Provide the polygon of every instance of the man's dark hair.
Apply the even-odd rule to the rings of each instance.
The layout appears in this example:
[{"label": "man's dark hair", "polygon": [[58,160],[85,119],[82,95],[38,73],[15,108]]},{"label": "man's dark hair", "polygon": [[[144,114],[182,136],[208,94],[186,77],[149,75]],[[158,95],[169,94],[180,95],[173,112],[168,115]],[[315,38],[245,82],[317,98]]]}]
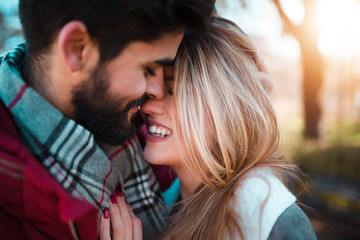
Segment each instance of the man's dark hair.
[{"label": "man's dark hair", "polygon": [[27,49],[29,56],[35,57],[44,54],[50,47],[62,27],[68,22],[74,20],[78,20],[84,23],[92,40],[98,44],[100,52],[100,62],[107,62],[118,56],[128,43],[139,40],[140,41],[150,42],[160,38],[162,34],[173,32],[182,28],[200,31],[204,30],[209,16],[213,10],[215,0],[19,0],[19,13],[22,26],[27,44]]}]

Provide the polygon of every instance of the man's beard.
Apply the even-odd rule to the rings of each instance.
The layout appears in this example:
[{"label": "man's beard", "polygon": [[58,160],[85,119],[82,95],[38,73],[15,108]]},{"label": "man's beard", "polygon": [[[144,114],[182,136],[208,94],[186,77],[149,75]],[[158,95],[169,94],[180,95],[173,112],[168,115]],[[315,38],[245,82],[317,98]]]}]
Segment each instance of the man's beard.
[{"label": "man's beard", "polygon": [[145,96],[130,102],[122,109],[120,108],[125,104],[121,97],[117,98],[112,97],[109,90],[109,83],[106,72],[105,67],[97,67],[91,75],[90,79],[83,81],[74,89],[72,102],[75,109],[73,116],[77,122],[89,130],[94,136],[96,140],[113,145],[118,145],[123,144],[127,141],[137,132],[135,127],[128,118],[128,111],[135,106],[144,104],[146,100]]}]

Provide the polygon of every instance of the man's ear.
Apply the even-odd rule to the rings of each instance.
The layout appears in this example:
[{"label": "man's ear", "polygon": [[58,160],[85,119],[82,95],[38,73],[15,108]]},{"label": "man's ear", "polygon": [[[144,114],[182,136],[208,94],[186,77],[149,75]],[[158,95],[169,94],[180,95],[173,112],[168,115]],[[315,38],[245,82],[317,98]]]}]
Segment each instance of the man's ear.
[{"label": "man's ear", "polygon": [[64,61],[71,71],[75,72],[83,68],[86,60],[86,56],[84,53],[86,52],[86,48],[91,46],[91,41],[89,36],[87,30],[86,26],[80,21],[71,21],[64,25],[60,32],[58,36],[57,47]]}]

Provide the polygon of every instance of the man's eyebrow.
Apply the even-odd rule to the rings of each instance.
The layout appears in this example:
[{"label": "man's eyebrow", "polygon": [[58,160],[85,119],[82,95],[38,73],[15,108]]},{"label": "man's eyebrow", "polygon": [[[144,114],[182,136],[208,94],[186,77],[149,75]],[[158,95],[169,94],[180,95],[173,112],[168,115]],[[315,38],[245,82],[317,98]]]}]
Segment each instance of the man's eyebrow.
[{"label": "man's eyebrow", "polygon": [[155,63],[161,66],[172,66],[174,62],[173,60],[169,58],[164,58],[166,59],[160,59],[155,61]]}]

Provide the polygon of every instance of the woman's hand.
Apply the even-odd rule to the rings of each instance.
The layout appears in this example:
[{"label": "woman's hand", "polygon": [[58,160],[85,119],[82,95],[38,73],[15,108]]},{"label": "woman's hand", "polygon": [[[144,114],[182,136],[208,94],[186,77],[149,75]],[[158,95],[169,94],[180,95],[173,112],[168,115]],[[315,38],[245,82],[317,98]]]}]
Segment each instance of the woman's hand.
[{"label": "woman's hand", "polygon": [[113,240],[142,240],[142,225],[140,219],[135,216],[131,208],[127,203],[126,199],[121,196],[120,198],[121,194],[117,194],[117,198],[113,193],[110,199],[110,217],[109,214],[109,210],[106,208],[100,222],[100,240],[110,240],[110,218],[113,231]]}]

